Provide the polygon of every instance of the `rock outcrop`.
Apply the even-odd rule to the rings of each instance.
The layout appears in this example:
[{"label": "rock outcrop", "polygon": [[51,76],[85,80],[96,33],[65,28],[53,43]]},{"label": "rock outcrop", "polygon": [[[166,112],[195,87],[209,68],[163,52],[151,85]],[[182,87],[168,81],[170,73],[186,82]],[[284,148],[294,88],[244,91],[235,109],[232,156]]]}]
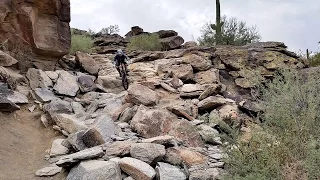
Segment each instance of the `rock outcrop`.
[{"label": "rock outcrop", "polygon": [[[121,79],[112,64],[115,48],[126,46],[127,40],[118,35],[94,35],[98,47],[111,49],[94,54],[86,54],[79,52],[74,56],[68,55],[61,59],[53,72],[34,68],[30,68],[25,76],[9,73],[0,85],[1,111],[14,111],[20,108],[17,104],[35,103],[27,109],[39,113],[39,121],[47,128],[52,128],[62,135],[52,142],[51,150],[46,157],[50,165],[36,172],[36,176],[52,176],[65,169],[71,169],[66,179],[147,179],[218,179],[225,172],[224,163],[225,152],[221,146],[225,144],[218,135],[229,125],[247,128],[246,122],[252,121],[252,116],[256,116],[261,110],[255,103],[251,93],[257,83],[272,78],[276,70],[283,68],[300,69],[306,67],[305,63],[293,53],[286,50],[286,46],[282,43],[273,42],[248,44],[247,46],[235,47],[231,46],[203,47],[190,42],[181,47],[183,41],[168,41],[170,51],[135,51],[128,54],[132,61],[128,67],[129,89],[125,91],[121,83]],[[178,33],[170,29],[156,32],[162,39],[177,39]],[[2,75],[17,62],[4,54],[0,62],[5,66]],[[133,27],[130,36],[146,34],[140,27]],[[19,82],[16,88],[12,88],[11,82]],[[21,92],[32,95],[29,99]],[[22,79],[28,82],[21,83]]]},{"label": "rock outcrop", "polygon": [[[0,2],[1,9],[0,10],[0,42],[8,41],[12,48],[19,48],[15,50],[23,51],[32,50],[35,54],[34,58],[31,58],[33,64],[43,69],[53,69],[56,61],[69,52],[71,36],[69,24],[70,20],[70,0],[53,0],[31,1],[4,0]],[[19,61],[25,61],[25,59],[16,59]],[[27,64],[27,62],[23,62],[22,64]],[[25,47],[21,45],[25,43]]]}]

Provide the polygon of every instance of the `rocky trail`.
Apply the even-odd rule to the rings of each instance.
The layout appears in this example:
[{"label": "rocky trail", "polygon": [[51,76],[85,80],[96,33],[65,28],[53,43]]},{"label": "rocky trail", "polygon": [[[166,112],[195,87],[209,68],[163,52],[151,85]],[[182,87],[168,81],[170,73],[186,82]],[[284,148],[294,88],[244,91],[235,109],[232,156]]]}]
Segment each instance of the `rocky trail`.
[{"label": "rocky trail", "polygon": [[41,180],[52,179],[63,179],[65,172],[52,178],[47,177],[35,177],[34,174],[40,167],[47,165],[47,161],[44,159],[46,152],[51,146],[51,142],[56,138],[61,137],[61,135],[53,130],[44,128],[43,124],[39,121],[40,113],[38,112],[31,113],[28,109],[29,105],[25,105],[21,108],[22,109],[11,114],[5,113],[0,113],[0,123],[1,133],[0,140],[1,144],[0,149],[0,179],[7,180],[18,180],[37,179]]}]

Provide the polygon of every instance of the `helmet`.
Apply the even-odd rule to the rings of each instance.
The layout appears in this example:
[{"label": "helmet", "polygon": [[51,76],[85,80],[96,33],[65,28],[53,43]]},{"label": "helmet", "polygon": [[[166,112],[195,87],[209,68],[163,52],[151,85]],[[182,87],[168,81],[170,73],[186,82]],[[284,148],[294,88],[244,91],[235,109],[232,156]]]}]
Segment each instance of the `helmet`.
[{"label": "helmet", "polygon": [[122,55],[123,53],[124,52],[120,49],[118,49],[117,52],[118,55]]}]

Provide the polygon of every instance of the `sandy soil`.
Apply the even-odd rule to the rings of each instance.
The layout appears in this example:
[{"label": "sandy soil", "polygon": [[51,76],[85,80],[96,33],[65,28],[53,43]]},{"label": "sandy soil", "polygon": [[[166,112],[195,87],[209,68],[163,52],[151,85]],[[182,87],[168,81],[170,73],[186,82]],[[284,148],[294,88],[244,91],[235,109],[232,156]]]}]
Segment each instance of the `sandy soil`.
[{"label": "sandy soil", "polygon": [[60,180],[65,179],[67,173],[61,173],[52,178],[42,177],[35,177],[34,173],[38,170],[50,164],[43,158],[47,155],[46,150],[50,149],[52,141],[62,135],[50,128],[46,128],[41,124],[39,111],[31,113],[26,109],[29,105],[16,112],[8,114],[0,113],[0,180],[49,180],[47,179]]}]

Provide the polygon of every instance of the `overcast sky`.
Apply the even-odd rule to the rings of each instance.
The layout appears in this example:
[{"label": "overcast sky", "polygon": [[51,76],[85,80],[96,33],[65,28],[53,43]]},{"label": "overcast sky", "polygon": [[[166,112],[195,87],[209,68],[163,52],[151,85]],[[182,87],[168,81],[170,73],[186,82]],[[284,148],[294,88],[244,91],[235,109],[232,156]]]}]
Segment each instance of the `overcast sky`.
[{"label": "overcast sky", "polygon": [[[91,29],[98,31],[102,28],[111,25],[118,24],[120,28],[120,34],[124,35],[129,31],[131,26],[139,25],[146,31],[150,32],[157,31],[161,29],[172,29],[177,31],[186,41],[191,40],[196,40],[200,35],[200,31],[205,22],[211,21],[215,22],[215,0],[93,0],[89,1],[85,0],[71,0],[71,27],[79,28],[86,30]],[[283,42],[293,51],[297,51],[300,49],[304,51],[308,48],[314,51],[320,51],[319,43],[320,39],[320,0],[221,0],[221,7],[222,15],[233,16],[246,21],[248,25],[256,25],[262,37],[262,41],[279,41]]]}]

